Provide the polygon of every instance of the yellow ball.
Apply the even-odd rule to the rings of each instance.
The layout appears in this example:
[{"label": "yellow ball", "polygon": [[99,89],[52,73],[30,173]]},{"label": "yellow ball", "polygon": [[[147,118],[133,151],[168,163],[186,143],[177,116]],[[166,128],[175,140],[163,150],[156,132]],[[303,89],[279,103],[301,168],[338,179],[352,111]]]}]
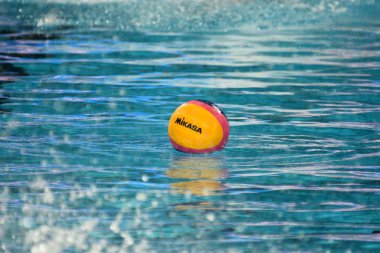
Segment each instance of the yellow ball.
[{"label": "yellow ball", "polygon": [[209,153],[222,150],[226,144],[229,136],[229,126],[227,118],[223,112],[215,105],[209,102],[200,100],[192,100],[177,108],[171,116],[168,127],[168,132],[171,143],[176,150],[188,153]]}]

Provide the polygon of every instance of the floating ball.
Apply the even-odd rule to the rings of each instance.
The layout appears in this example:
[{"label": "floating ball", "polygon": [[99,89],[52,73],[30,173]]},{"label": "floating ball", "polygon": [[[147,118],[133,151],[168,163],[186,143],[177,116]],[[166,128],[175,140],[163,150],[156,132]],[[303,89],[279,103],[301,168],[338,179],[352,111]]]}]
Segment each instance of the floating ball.
[{"label": "floating ball", "polygon": [[228,120],[224,113],[214,104],[207,101],[199,100],[191,100],[178,107],[171,116],[168,127],[168,132],[171,143],[176,150],[188,153],[209,153],[222,150],[226,144],[229,136],[229,125]]}]

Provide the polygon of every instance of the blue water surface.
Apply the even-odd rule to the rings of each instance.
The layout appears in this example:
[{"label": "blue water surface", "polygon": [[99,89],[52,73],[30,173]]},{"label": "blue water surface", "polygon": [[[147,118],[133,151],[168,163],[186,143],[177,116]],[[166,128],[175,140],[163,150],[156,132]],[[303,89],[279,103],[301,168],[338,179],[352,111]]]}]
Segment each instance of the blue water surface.
[{"label": "blue water surface", "polygon": [[[65,253],[92,252],[380,252],[380,37],[380,1],[235,1],[223,0],[201,1],[52,1],[16,1],[0,0],[0,252]],[[215,102],[227,114],[231,129],[230,139],[224,151],[203,155],[194,155],[177,152],[171,147],[167,134],[167,123],[173,111],[181,104],[194,98]]]}]

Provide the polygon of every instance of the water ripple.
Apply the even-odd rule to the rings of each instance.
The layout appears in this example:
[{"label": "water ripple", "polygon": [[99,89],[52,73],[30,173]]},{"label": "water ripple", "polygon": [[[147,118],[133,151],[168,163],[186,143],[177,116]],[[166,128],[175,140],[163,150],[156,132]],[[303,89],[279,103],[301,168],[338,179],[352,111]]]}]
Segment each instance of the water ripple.
[{"label": "water ripple", "polygon": [[[255,3],[217,1],[171,5],[171,1],[163,1],[161,9],[152,10],[159,2],[132,1],[78,4],[69,12],[71,4],[49,1],[33,10],[33,3],[0,1],[0,23],[0,239],[0,251],[9,252],[183,252],[246,252],[248,248],[254,252],[313,251],[378,252],[379,235],[380,153],[379,23],[376,18],[377,2],[318,1],[319,6],[292,0],[292,5],[280,1]],[[167,123],[173,110],[182,103],[192,99],[205,99],[217,103],[227,115],[231,128],[230,138],[224,152],[200,156],[182,154],[173,150],[167,137]],[[173,22],[177,14],[189,12],[195,15],[181,15],[181,22]],[[73,24],[80,12],[84,15],[78,24]]]}]

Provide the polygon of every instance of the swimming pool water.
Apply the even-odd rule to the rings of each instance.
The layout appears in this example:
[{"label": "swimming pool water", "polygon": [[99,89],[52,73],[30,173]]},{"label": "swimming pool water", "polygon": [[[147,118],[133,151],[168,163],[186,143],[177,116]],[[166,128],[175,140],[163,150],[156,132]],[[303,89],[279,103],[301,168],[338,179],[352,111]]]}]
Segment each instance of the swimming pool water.
[{"label": "swimming pool water", "polygon": [[[380,252],[380,22],[376,17],[380,9],[379,1],[296,1],[246,2],[218,1],[175,4],[171,1],[96,1],[75,3],[60,1],[0,1],[0,138],[0,252],[264,252]],[[219,105],[227,115],[231,128],[230,139],[222,152],[205,155],[191,155],[178,152],[171,147],[167,134],[167,124],[172,112],[181,104],[192,99],[206,99]]]}]

